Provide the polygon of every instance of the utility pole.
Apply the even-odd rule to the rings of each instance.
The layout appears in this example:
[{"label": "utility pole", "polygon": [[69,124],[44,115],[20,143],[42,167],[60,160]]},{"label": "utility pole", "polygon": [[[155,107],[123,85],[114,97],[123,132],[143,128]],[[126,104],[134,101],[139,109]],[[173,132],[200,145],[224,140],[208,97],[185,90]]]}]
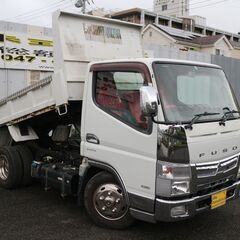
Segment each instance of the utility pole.
[{"label": "utility pole", "polygon": [[83,0],[82,13],[85,14],[86,12],[86,1],[88,0]]},{"label": "utility pole", "polygon": [[184,0],[182,0],[182,17],[184,14]]},{"label": "utility pole", "polygon": [[86,5],[89,4],[90,5],[89,1],[87,0],[77,0],[75,4],[75,7],[80,8],[82,8],[82,13],[85,14],[86,12]]}]

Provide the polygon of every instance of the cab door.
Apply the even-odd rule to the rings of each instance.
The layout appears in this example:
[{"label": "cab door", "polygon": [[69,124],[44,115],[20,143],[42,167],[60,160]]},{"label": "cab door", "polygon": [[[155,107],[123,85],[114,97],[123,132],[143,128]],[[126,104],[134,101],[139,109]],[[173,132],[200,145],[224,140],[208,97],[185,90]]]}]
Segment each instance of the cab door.
[{"label": "cab door", "polygon": [[82,125],[82,154],[90,159],[107,164],[114,168],[120,176],[128,193],[141,197],[155,199],[156,151],[157,153],[157,126],[149,119],[142,115],[140,107],[140,87],[151,83],[151,76],[146,65],[142,63],[111,63],[107,64],[96,64],[91,67],[91,76],[87,84],[85,91]]}]

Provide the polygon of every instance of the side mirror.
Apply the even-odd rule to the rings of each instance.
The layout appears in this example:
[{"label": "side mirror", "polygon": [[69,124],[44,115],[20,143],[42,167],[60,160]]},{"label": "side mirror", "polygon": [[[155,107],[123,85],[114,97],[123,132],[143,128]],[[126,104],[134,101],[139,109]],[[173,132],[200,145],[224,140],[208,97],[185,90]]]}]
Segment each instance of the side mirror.
[{"label": "side mirror", "polygon": [[150,117],[154,117],[157,115],[158,111],[158,101],[157,92],[155,88],[150,86],[144,86],[140,88],[140,104],[142,111],[144,115]]}]

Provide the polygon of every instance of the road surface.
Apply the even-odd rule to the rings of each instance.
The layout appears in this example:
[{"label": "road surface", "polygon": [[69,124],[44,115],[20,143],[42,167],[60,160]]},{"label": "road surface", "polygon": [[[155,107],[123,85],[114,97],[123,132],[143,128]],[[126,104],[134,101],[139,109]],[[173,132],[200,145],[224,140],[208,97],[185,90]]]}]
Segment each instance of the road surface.
[{"label": "road surface", "polygon": [[143,239],[180,240],[235,240],[240,239],[240,199],[230,203],[226,206],[197,216],[193,219],[175,223],[166,223],[150,224],[138,221],[129,229],[122,231],[103,229],[98,227],[93,224],[87,215],[85,210],[76,206],[75,199],[67,199],[63,200],[57,192],[53,190],[45,192],[40,184],[37,183],[32,186],[24,189],[12,190],[11,191],[0,189],[0,240],[81,240],[108,240],[112,239],[116,240],[120,239],[129,240],[127,239],[139,240]]}]

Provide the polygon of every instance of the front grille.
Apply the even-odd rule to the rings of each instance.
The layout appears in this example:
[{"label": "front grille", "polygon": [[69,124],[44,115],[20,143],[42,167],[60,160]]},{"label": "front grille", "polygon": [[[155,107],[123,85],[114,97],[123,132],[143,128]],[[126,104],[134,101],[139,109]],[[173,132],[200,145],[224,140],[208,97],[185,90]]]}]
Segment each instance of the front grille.
[{"label": "front grille", "polygon": [[234,169],[238,166],[238,157],[235,157],[230,159],[221,161],[220,162],[212,163],[196,164],[197,179],[198,178],[204,178],[216,176],[219,174],[224,173],[226,173]]},{"label": "front grille", "polygon": [[217,181],[213,181],[208,183],[200,184],[197,185],[198,193],[200,195],[210,193],[215,191],[220,190],[227,187],[232,185],[234,181],[234,175],[232,175],[218,180]]}]

